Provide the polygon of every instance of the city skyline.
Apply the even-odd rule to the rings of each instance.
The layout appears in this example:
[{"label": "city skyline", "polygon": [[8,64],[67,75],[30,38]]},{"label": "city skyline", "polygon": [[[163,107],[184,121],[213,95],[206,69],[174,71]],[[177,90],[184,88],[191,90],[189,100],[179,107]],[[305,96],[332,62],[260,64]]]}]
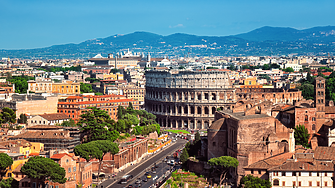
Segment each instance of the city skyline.
[{"label": "city skyline", "polygon": [[289,27],[297,29],[302,29],[320,26],[335,25],[335,21],[332,18],[332,8],[335,2],[326,0],[316,2],[312,1],[266,1],[260,0],[251,2],[243,0],[237,1],[212,1],[207,3],[195,1],[172,1],[166,2],[144,1],[111,2],[102,0],[97,2],[85,1],[73,1],[69,2],[63,1],[52,2],[36,1],[5,1],[0,1],[1,10],[0,17],[5,18],[1,20],[2,29],[0,30],[1,40],[0,49],[26,49],[47,47],[60,44],[77,43],[96,38],[103,38],[117,34],[126,34],[138,31],[145,31],[165,36],[175,33],[184,33],[202,36],[227,36],[245,33],[264,26],[283,27]]}]

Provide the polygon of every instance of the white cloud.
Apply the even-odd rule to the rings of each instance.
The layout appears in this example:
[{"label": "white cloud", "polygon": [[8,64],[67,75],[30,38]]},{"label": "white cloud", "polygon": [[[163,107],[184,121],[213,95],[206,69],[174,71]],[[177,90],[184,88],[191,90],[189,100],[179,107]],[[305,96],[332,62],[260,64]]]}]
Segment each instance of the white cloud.
[{"label": "white cloud", "polygon": [[169,26],[169,28],[182,28],[186,27],[182,24],[178,24],[174,26]]}]

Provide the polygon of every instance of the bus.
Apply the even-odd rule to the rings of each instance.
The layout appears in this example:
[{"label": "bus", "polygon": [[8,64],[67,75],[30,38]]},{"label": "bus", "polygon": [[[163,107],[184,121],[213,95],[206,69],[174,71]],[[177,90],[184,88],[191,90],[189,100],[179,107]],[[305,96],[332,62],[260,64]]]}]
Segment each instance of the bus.
[{"label": "bus", "polygon": [[133,175],[124,175],[121,179],[121,184],[125,184],[126,183],[131,179],[133,178]]}]

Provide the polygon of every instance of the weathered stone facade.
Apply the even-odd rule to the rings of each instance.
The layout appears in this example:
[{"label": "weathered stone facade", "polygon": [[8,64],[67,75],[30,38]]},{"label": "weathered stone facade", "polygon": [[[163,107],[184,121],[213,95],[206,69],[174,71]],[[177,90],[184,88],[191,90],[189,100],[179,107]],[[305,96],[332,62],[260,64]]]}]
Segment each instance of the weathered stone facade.
[{"label": "weathered stone facade", "polygon": [[292,129],[286,127],[276,119],[270,115],[271,113],[271,107],[273,104],[269,101],[268,101],[251,106],[247,106],[251,104],[246,103],[236,107],[231,111],[226,110],[215,113],[215,120],[216,120],[208,130],[208,159],[221,156],[231,156],[237,158],[239,162],[239,165],[237,169],[236,181],[239,181],[245,174],[243,167],[247,166],[255,162],[277,154],[294,151],[294,133]]},{"label": "weathered stone facade", "polygon": [[294,103],[302,100],[301,91],[295,90],[272,89],[264,88],[234,88],[226,71],[183,71],[151,70],[146,72],[146,86],[145,107],[147,111],[156,115],[158,123],[164,127],[180,128],[199,129],[206,129],[211,125],[214,120],[214,115],[218,108],[222,110],[230,110],[240,105],[239,101],[251,101],[251,104],[266,101],[272,101],[272,103]]},{"label": "weathered stone facade", "polygon": [[158,123],[164,127],[184,128],[197,129],[207,129],[211,124],[214,119],[214,115],[217,108],[229,108],[236,103],[234,90],[230,81],[227,73],[223,71],[178,71],[174,72],[170,71],[148,71],[146,74],[146,87],[145,106],[148,111],[156,115]]}]

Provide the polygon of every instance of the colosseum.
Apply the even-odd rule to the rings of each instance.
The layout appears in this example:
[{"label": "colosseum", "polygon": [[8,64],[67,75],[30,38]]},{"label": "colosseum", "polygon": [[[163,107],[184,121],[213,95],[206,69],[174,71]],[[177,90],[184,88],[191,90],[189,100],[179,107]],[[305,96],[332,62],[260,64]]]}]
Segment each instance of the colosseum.
[{"label": "colosseum", "polygon": [[219,109],[231,110],[237,105],[244,101],[249,101],[251,107],[254,105],[250,101],[258,103],[266,100],[270,100],[274,102],[291,103],[302,100],[301,91],[295,90],[269,89],[264,89],[234,88],[226,71],[210,71],[160,70],[150,70],[146,72],[146,84],[145,107],[147,111],[156,115],[158,123],[163,127],[198,129],[206,129],[211,125],[214,120],[215,111]]},{"label": "colosseum", "polygon": [[223,71],[164,71],[152,70],[146,72],[146,91],[145,102],[146,110],[156,115],[157,121],[161,126],[166,127],[200,129],[207,129],[211,124],[214,119],[214,115],[217,108],[229,108],[236,103],[235,94],[235,89],[233,89],[232,84],[227,73]]}]

